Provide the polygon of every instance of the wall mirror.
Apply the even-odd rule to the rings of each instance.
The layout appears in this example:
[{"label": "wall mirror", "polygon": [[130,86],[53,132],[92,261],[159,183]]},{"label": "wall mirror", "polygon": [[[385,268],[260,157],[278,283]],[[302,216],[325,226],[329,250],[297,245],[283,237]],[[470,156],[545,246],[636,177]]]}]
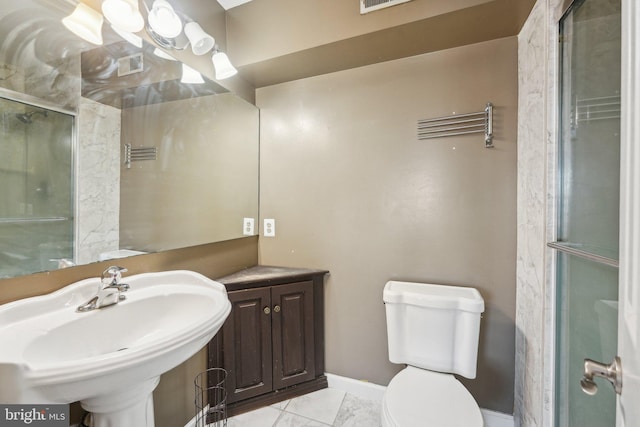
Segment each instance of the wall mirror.
[{"label": "wall mirror", "polygon": [[258,218],[258,158],[259,110],[204,76],[202,84],[188,82],[182,63],[158,55],[155,46],[143,41],[138,47],[122,38],[104,24],[102,46],[94,46],[69,32],[60,21],[74,10],[77,2],[62,0],[4,0],[0,15],[0,200],[0,279],[77,264],[227,240],[255,233],[242,227],[245,218]]}]

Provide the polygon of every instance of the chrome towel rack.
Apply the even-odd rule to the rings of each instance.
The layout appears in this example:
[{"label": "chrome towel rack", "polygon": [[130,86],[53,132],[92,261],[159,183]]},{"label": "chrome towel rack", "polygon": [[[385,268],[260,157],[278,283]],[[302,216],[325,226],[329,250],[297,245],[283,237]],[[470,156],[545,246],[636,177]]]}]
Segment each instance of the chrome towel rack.
[{"label": "chrome towel rack", "polygon": [[619,119],[621,114],[621,95],[614,95],[612,96],[608,96],[583,99],[576,99],[575,114],[575,123],[586,122],[596,120]]},{"label": "chrome towel rack", "polygon": [[484,133],[485,148],[493,148],[493,104],[488,102],[484,110],[480,112],[460,114],[436,118],[419,120],[417,125],[418,137],[419,140],[429,139],[469,134],[480,133]]},{"label": "chrome towel rack", "polygon": [[131,168],[131,162],[135,161],[148,160],[157,160],[157,147],[139,147],[133,148],[129,143],[124,144],[125,152],[125,160],[124,162],[128,170]]}]

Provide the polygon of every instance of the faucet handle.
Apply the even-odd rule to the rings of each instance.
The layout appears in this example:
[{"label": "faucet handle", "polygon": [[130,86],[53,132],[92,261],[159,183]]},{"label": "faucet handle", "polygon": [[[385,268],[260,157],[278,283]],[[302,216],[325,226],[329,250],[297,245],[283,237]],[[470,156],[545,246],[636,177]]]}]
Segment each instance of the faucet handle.
[{"label": "faucet handle", "polygon": [[120,281],[122,277],[122,273],[129,271],[125,268],[117,266],[109,266],[102,274],[101,282],[104,286],[108,286],[116,284]]},{"label": "faucet handle", "polygon": [[130,289],[130,285],[125,283],[121,283],[117,285],[119,291],[121,292],[125,292],[129,290]]}]

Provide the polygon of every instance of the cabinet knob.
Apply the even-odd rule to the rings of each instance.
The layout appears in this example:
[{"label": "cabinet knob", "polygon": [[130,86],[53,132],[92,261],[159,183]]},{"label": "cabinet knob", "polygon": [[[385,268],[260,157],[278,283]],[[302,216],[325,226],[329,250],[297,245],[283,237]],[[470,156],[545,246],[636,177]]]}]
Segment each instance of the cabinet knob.
[{"label": "cabinet knob", "polygon": [[277,313],[280,312],[281,308],[279,305],[275,305],[273,310]]},{"label": "cabinet knob", "polygon": [[271,309],[268,307],[264,307],[263,312],[267,315],[269,315],[271,313]]}]

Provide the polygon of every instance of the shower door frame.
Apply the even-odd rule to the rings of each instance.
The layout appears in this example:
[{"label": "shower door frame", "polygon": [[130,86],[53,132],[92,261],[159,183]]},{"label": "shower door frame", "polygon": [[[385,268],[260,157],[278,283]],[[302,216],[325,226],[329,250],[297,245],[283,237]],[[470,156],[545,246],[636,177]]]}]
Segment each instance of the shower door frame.
[{"label": "shower door frame", "polygon": [[35,96],[0,87],[0,98],[51,111],[71,116],[72,120],[71,145],[71,166],[73,178],[71,184],[72,186],[73,216],[73,262],[78,258],[78,237],[79,233],[78,214],[79,205],[77,195],[78,181],[78,110],[58,105],[54,103]]},{"label": "shower door frame", "polygon": [[[622,358],[623,380],[623,392],[616,400],[616,427],[640,427],[640,376],[640,361],[630,355],[638,355],[640,343],[640,264],[632,261],[640,259],[640,179],[640,6],[636,0],[622,0],[621,111],[621,132],[620,137],[621,151],[620,174],[619,287],[618,338],[618,355]],[[544,427],[553,427],[555,422],[555,409],[556,345],[556,253],[548,247],[545,255],[546,265],[545,320],[543,392],[542,422]],[[560,66],[558,25],[562,17],[575,0],[563,0],[551,7],[552,31],[548,38],[550,48],[549,63],[554,69],[550,72],[548,110],[547,119],[553,132],[551,149],[557,148],[559,141],[559,72]],[[557,170],[557,153],[551,151],[547,158],[548,181],[547,230],[548,241],[554,241],[556,236],[557,192],[558,175]]]},{"label": "shower door frame", "polygon": [[[640,425],[640,408],[637,403],[640,399],[640,361],[637,356],[640,344],[640,264],[636,261],[640,260],[640,195],[640,139],[640,6],[636,0],[622,0],[622,29],[621,138],[620,238],[619,295],[624,298],[620,298],[618,322],[618,354],[622,359],[624,388],[616,403],[616,427],[631,427]],[[625,424],[626,417],[633,424]]]}]

